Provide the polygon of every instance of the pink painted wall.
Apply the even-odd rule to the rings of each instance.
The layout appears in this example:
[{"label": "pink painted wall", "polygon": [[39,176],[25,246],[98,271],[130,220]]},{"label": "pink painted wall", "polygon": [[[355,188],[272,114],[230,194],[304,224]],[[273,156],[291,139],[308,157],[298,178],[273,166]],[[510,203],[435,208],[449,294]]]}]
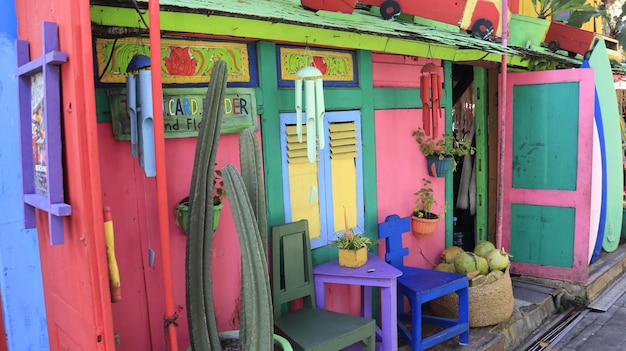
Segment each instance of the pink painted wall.
[{"label": "pink painted wall", "polygon": [[[388,215],[397,214],[402,217],[410,216],[415,205],[415,198],[414,193],[419,190],[423,177],[431,180],[437,203],[441,205],[445,203],[445,178],[435,178],[428,176],[426,159],[419,149],[417,144],[412,135],[413,131],[421,126],[421,110],[404,110],[386,110],[376,111],[375,117],[376,133],[376,151],[377,165],[376,169],[378,205],[378,223],[383,222]],[[436,264],[440,253],[445,247],[445,222],[440,220],[435,232],[431,237],[417,238],[410,233],[405,233],[403,237],[404,247],[409,248],[409,255],[405,259],[406,265],[424,268],[433,268],[428,260]],[[379,253],[382,258],[386,250],[382,240]],[[439,125],[444,125],[442,120]]]},{"label": "pink painted wall", "polygon": [[[163,332],[162,319],[164,313],[160,253],[157,219],[155,184],[154,178],[146,178],[136,159],[131,158],[129,141],[114,141],[111,123],[98,123],[102,176],[103,203],[112,207],[115,232],[115,244],[122,285],[122,301],[112,305],[115,329],[119,334],[121,344],[115,349],[121,351],[146,349],[146,342],[150,340],[155,350],[165,344]],[[168,206],[171,210],[170,231],[175,310],[178,315],[178,337],[180,350],[185,350],[189,344],[185,296],[185,266],[186,238],[181,228],[175,224],[174,210],[176,203],[189,194],[196,142],[196,138],[166,139],[165,146],[168,183]],[[236,234],[228,200],[221,212],[221,219],[213,241],[213,274],[215,306],[219,330],[237,329],[239,322],[240,252]],[[218,169],[231,162],[239,169],[238,135],[222,135],[219,142],[217,157]],[[156,251],[156,260],[151,268],[148,264],[148,247]]]},{"label": "pink painted wall", "polygon": [[[422,177],[431,180],[437,202],[440,206],[445,205],[445,179],[429,177],[425,159],[411,133],[422,126],[422,109],[402,109],[400,110],[379,110],[375,112],[377,178],[378,222],[383,222],[388,215],[397,214],[402,217],[410,216],[415,205],[415,193],[422,186]],[[441,61],[407,56],[380,54],[373,54],[373,82],[375,87],[400,87],[419,88],[421,69],[424,64],[431,63],[441,67]],[[432,237],[416,238],[410,233],[405,233],[403,237],[404,246],[409,248],[409,254],[404,264],[424,268],[433,268],[429,261],[437,264],[439,255],[445,246],[445,221],[440,221]],[[383,257],[385,248],[383,240],[378,253]],[[439,126],[444,126],[444,116],[443,109],[439,121]],[[443,68],[440,73],[443,77]]]}]

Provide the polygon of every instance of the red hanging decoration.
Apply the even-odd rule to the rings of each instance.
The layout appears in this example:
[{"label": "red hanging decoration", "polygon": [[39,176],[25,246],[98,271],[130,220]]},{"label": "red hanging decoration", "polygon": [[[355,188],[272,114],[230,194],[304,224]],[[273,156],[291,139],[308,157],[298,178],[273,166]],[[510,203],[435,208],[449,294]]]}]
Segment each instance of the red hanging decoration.
[{"label": "red hanging decoration", "polygon": [[429,135],[434,137],[438,135],[438,121],[440,114],[442,91],[442,78],[440,75],[440,69],[432,63],[426,63],[421,70],[420,85],[420,97],[422,102],[423,118],[423,128],[426,135]]}]

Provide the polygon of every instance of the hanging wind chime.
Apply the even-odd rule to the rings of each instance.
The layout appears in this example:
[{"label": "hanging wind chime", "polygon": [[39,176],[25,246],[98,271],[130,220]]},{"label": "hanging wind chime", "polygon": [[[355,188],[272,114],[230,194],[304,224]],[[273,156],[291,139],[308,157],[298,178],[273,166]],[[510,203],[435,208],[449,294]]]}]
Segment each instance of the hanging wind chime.
[{"label": "hanging wind chime", "polygon": [[435,137],[438,135],[438,121],[441,107],[442,87],[442,79],[439,68],[432,63],[425,64],[421,70],[420,85],[420,97],[422,102],[423,118],[423,127],[425,134]]},{"label": "hanging wind chime", "polygon": [[319,138],[319,148],[324,149],[325,145],[323,117],[324,119],[325,109],[323,89],[323,74],[319,69],[313,66],[306,66],[299,69],[295,74],[295,98],[296,120],[296,129],[298,142],[302,143],[302,88],[304,83],[306,129],[307,155],[309,162],[315,162],[316,158],[316,137]]},{"label": "hanging wind chime", "polygon": [[126,86],[127,90],[127,112],[130,120],[131,138],[131,153],[134,158],[139,157],[140,166],[144,168],[145,173],[147,177],[152,177],[156,176],[156,167],[154,143],[153,115],[151,86],[152,82],[150,67],[150,58],[142,54],[138,54],[133,57],[128,65],[127,70]]}]

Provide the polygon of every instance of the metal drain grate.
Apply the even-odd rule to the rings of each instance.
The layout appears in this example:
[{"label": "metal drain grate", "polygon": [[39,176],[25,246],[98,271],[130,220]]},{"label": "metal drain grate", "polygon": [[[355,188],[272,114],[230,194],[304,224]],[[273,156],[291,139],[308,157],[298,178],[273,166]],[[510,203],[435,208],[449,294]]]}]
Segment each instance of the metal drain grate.
[{"label": "metal drain grate", "polygon": [[578,323],[587,312],[587,310],[581,311],[572,310],[563,314],[565,315],[559,320],[547,331],[539,337],[521,350],[528,351],[534,351],[551,350],[551,346],[553,346]]}]

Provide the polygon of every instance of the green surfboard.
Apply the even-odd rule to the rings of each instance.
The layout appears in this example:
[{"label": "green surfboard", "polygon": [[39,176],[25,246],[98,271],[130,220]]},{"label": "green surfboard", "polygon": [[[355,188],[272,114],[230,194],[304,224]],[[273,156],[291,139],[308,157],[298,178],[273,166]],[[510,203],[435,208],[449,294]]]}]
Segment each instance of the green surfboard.
[{"label": "green surfboard", "polygon": [[607,185],[606,222],[602,248],[609,253],[616,250],[619,244],[621,233],[623,210],[623,189],[624,185],[623,172],[623,159],[620,120],[621,116],[619,111],[616,93],[614,87],[612,72],[604,40],[600,39],[594,47],[589,60],[589,64],[594,70],[595,84],[600,104],[605,142]]}]

